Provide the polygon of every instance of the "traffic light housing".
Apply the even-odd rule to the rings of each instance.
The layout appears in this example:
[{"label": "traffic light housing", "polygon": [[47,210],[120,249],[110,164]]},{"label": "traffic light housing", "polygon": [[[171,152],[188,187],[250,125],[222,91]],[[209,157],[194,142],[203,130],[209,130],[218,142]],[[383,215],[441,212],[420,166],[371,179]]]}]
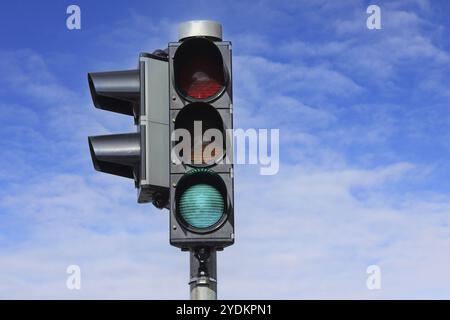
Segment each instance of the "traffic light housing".
[{"label": "traffic light housing", "polygon": [[168,112],[168,65],[167,58],[163,52],[159,50],[155,54],[141,53],[139,59],[138,68],[133,70],[88,73],[88,81],[93,102],[96,108],[132,116],[136,127],[136,132],[132,133],[116,134],[88,137],[89,146],[94,168],[99,171],[115,175],[133,179],[138,190],[137,199],[139,203],[152,202],[156,206],[160,208],[168,206],[169,190],[169,151],[166,144],[169,139]]},{"label": "traffic light housing", "polygon": [[[219,250],[234,243],[234,206],[233,183],[233,147],[230,135],[233,128],[232,109],[232,56],[231,43],[217,37],[199,36],[190,36],[169,44],[168,50],[169,56],[170,135],[171,162],[170,167],[170,244],[185,250],[202,247],[212,247]],[[177,148],[187,137],[189,140],[190,150]]]}]

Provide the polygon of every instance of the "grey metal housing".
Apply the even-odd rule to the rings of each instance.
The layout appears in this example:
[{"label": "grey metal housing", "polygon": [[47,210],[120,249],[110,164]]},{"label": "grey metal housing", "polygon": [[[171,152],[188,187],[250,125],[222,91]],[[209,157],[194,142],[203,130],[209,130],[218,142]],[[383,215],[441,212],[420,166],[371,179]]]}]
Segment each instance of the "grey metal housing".
[{"label": "grey metal housing", "polygon": [[[234,243],[234,188],[233,163],[213,165],[208,167],[208,169],[218,174],[222,179],[226,188],[226,219],[214,229],[208,232],[195,232],[184,227],[178,218],[175,194],[176,188],[178,183],[184,174],[196,167],[186,164],[178,164],[170,163],[170,243],[174,246],[187,250],[197,247],[211,247],[220,250]],[[233,129],[232,80],[232,64],[231,60],[232,52],[230,42],[220,41],[213,42],[219,50],[222,56],[228,79],[226,87],[224,91],[221,95],[210,100],[207,103],[217,110],[222,120],[224,129]],[[175,87],[174,76],[174,59],[176,51],[184,42],[169,43],[169,77],[170,111],[170,134],[175,130],[175,120],[182,109],[193,102],[192,100],[182,96]],[[233,159],[233,148],[231,144],[231,148],[226,150],[230,159]],[[175,144],[169,140],[171,149]]]},{"label": "grey metal housing", "polygon": [[141,53],[139,60],[138,68],[134,70],[88,73],[88,82],[95,107],[105,110],[132,116],[137,127],[137,132],[132,133],[92,136],[88,138],[91,155],[95,169],[102,172],[134,179],[138,192],[137,198],[139,203],[152,202],[159,208],[166,207],[169,195],[169,152],[167,145],[169,134],[168,59],[155,54]]},{"label": "grey metal housing", "polygon": [[141,134],[141,167],[138,194],[138,203],[157,201],[154,205],[161,206],[165,205],[168,199],[169,175],[169,151],[167,147],[167,142],[169,139],[169,101],[167,93],[168,91],[168,64],[165,60],[150,54],[141,54],[139,59],[141,78],[141,86],[145,88],[141,94],[141,104],[139,119],[139,130]]},{"label": "grey metal housing", "polygon": [[190,21],[184,22],[180,24],[178,29],[179,35],[179,41],[182,41],[188,38],[195,37],[204,36],[202,37],[207,37],[216,41],[222,41],[222,25],[217,22],[209,20],[192,20]]}]

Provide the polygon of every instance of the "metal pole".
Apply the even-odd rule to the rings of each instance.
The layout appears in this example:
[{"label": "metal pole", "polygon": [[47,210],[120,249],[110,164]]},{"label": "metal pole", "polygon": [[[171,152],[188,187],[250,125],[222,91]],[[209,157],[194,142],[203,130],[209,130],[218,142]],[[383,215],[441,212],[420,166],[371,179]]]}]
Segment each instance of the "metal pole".
[{"label": "metal pole", "polygon": [[190,300],[217,300],[217,269],[216,250],[213,248],[198,248],[190,251]]}]

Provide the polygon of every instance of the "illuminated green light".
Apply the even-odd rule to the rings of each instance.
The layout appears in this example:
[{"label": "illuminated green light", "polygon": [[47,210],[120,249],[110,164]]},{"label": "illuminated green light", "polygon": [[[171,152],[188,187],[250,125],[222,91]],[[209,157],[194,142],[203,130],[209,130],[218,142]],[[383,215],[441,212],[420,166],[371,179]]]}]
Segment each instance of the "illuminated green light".
[{"label": "illuminated green light", "polygon": [[179,211],[181,216],[187,223],[193,227],[201,229],[209,228],[218,222],[221,218],[224,212],[224,200],[220,192],[212,186],[207,184],[197,184],[190,187],[181,195],[179,203]]}]

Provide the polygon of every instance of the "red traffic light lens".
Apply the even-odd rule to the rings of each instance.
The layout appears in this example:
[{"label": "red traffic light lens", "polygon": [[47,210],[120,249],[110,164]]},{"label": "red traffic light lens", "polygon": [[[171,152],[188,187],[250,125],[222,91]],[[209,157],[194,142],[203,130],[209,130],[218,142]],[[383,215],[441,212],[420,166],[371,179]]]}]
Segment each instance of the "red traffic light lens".
[{"label": "red traffic light lens", "polygon": [[175,75],[175,84],[183,96],[200,100],[208,99],[217,95],[222,91],[225,85],[225,74],[222,56],[216,45],[212,42],[206,39],[201,38],[198,38],[185,41],[177,50],[174,61]]},{"label": "red traffic light lens", "polygon": [[210,57],[195,56],[188,65],[187,63],[180,71],[180,86],[182,91],[189,97],[197,99],[207,99],[217,94],[223,88],[223,78],[215,65],[215,61],[212,61]]}]

